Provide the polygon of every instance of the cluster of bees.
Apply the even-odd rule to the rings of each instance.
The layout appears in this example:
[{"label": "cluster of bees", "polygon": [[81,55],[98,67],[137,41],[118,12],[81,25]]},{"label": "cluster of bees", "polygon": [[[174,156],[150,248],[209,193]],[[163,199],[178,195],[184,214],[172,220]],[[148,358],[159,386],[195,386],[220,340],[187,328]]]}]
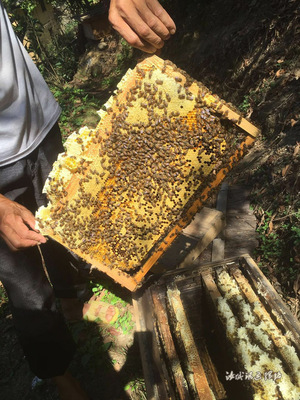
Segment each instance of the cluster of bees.
[{"label": "cluster of bees", "polygon": [[148,69],[137,66],[134,71],[129,71],[119,85],[115,94],[100,113],[102,118],[97,128],[74,134],[66,141],[67,151],[57,162],[47,184],[47,192],[50,202],[45,213],[37,213],[41,230],[84,258],[128,271],[136,270],[172,227],[180,220],[195,197],[214,180],[217,171],[228,166],[231,157],[243,137],[238,128],[220,112],[220,101],[209,104],[205,99],[209,92],[204,86],[195,82],[169,62],[165,62],[161,69],[154,66]]}]

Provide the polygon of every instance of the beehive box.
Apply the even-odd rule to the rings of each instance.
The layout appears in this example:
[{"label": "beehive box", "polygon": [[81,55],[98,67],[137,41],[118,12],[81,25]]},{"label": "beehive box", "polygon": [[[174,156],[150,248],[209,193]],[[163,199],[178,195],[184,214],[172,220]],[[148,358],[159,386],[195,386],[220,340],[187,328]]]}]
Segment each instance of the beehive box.
[{"label": "beehive box", "polygon": [[259,130],[221,100],[200,83],[195,81],[169,61],[164,61],[156,56],[152,56],[139,63],[134,70],[129,70],[120,82],[116,91],[100,112],[101,119],[96,129],[83,128],[69,137],[65,144],[66,152],[60,155],[47,181],[44,189],[49,199],[49,206],[39,209],[37,216],[41,232],[53,238],[130,290],[135,290],[151,267],[200,208],[211,192],[222,180],[235,163],[243,156],[247,148],[254,142]]},{"label": "beehive box", "polygon": [[295,400],[300,398],[300,325],[298,320],[294,317],[249,255],[245,255],[239,258],[212,263],[191,269],[180,269],[164,275],[160,280],[138,295],[135,303],[138,337],[140,344],[148,399],[163,399],[238,400]]}]

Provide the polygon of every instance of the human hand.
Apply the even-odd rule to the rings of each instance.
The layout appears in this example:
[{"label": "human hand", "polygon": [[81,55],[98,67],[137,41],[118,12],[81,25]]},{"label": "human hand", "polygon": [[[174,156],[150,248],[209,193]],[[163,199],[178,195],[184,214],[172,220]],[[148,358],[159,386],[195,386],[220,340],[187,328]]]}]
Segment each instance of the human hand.
[{"label": "human hand", "polygon": [[0,235],[4,240],[10,249],[14,251],[20,250],[27,247],[31,247],[41,243],[46,243],[46,238],[39,233],[35,228],[35,219],[32,213],[27,209],[21,205],[1,195],[0,196]]},{"label": "human hand", "polygon": [[165,41],[177,30],[174,22],[157,0],[111,0],[109,14],[109,20],[115,30],[117,30],[130,45],[148,53],[154,53],[159,49],[163,47]]}]

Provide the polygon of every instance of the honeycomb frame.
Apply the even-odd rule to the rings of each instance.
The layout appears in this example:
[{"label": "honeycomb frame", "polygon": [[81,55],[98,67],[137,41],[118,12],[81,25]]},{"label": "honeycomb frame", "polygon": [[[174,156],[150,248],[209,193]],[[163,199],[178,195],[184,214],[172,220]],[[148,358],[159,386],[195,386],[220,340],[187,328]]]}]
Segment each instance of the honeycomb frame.
[{"label": "honeycomb frame", "polygon": [[78,133],[74,133],[65,141],[66,153],[60,154],[46,183],[44,190],[49,200],[49,206],[40,208],[36,215],[41,232],[57,241],[133,292],[141,283],[146,274],[203,205],[213,189],[217,187],[234,165],[254,142],[259,130],[229,105],[214,95],[199,82],[195,81],[169,61],[164,61],[155,55],[144,60],[122,78],[115,93],[99,112],[101,119],[96,129],[82,128]]}]

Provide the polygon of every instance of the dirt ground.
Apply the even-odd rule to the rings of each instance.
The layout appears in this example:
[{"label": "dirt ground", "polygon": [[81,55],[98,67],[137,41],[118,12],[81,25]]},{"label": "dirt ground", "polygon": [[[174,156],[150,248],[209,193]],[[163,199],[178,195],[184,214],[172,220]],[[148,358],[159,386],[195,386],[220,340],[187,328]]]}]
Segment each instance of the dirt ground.
[{"label": "dirt ground", "polygon": [[[81,321],[68,324],[77,345],[77,352],[70,366],[70,371],[79,381],[90,397],[95,400],[100,399],[131,399],[136,400],[144,398],[144,385],[138,345],[134,331],[134,321],[130,321],[127,330],[125,323],[109,325],[102,322]],[[25,359],[16,334],[9,308],[6,301],[3,297],[0,302],[0,347],[1,351],[0,364],[0,400],[11,400],[55,400],[59,399],[56,389],[49,380],[39,381],[30,370]],[[111,282],[106,282],[109,287],[109,293],[113,293],[114,306],[119,309],[119,319],[127,315],[132,315],[133,311],[128,294]],[[101,301],[104,296],[104,288],[96,294]],[[87,296],[92,296],[92,292]]]},{"label": "dirt ground", "polygon": [[[185,2],[165,0],[164,4],[176,22],[177,32],[164,48],[160,56],[173,62],[222,98],[240,108],[262,131],[262,136],[241,165],[233,171],[229,178],[232,182],[252,186],[252,200],[260,228],[267,221],[266,235],[276,232],[286,251],[267,262],[264,270],[275,287],[280,292],[295,314],[299,314],[300,264],[300,242],[292,241],[290,237],[285,237],[282,222],[291,222],[295,224],[294,232],[300,232],[299,220],[292,219],[300,207],[299,200],[300,181],[299,177],[300,107],[299,9],[297,0],[272,0],[265,2],[254,0],[247,2],[239,0],[212,0],[208,1],[190,0]],[[124,335],[120,329],[100,327],[96,323],[81,322],[70,327],[78,343],[78,352],[71,366],[74,375],[78,378],[93,400],[116,400],[124,398],[141,399],[145,398],[139,352],[133,331]],[[58,400],[57,394],[50,382],[37,383],[32,389],[33,375],[28,368],[17,339],[7,302],[2,298],[0,305],[0,400]],[[117,64],[111,62],[112,67],[108,69],[108,61],[117,58],[118,42],[113,39],[110,46],[102,46],[98,53],[99,60],[103,60],[101,68],[89,75],[89,86],[98,92],[103,91],[103,97],[115,88],[113,80],[107,81],[105,88],[98,83],[110,74]],[[110,282],[110,290],[120,294],[120,298],[129,299],[117,286]],[[257,261],[264,261],[262,242],[255,257]],[[143,55],[135,51],[129,63],[134,64]],[[267,218],[269,210],[275,210],[276,215],[271,222]],[[82,71],[73,82],[79,84]]]}]

